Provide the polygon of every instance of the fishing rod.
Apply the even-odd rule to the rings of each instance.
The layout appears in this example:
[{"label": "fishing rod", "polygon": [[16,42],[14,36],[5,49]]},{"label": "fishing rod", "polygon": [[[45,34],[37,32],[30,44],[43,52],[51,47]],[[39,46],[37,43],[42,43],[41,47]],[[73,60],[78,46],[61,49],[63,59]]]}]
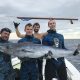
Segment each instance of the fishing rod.
[{"label": "fishing rod", "polygon": [[76,18],[59,18],[47,17],[16,17],[19,19],[28,19],[26,18],[31,19],[49,19],[62,20],[79,20]]},{"label": "fishing rod", "polygon": [[[17,16],[19,17],[11,16],[4,16],[10,18],[15,18],[20,19],[24,21],[28,21],[32,19],[37,19],[41,20],[39,19],[44,20],[48,20],[52,19],[57,20],[66,20],[70,21],[71,24],[73,24],[73,21],[78,21],[78,18],[60,18],[48,17],[25,17]],[[1,18],[1,17],[0,16],[0,18]],[[2,18],[3,18],[3,17],[2,16]]]},{"label": "fishing rod", "polygon": [[30,19],[39,19],[48,20],[52,19],[57,20],[69,20],[72,25],[73,23],[73,21],[78,21],[78,19],[76,18],[59,18],[47,17],[16,17],[19,19],[25,19],[23,20]]}]

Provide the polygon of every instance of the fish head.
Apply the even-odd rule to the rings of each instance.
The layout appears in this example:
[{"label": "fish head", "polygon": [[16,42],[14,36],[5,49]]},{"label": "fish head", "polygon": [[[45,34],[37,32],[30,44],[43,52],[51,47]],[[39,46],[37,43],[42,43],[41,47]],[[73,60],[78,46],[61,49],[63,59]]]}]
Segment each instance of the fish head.
[{"label": "fish head", "polygon": [[11,45],[5,43],[3,44],[0,43],[0,51],[4,53],[8,53],[11,52],[12,49],[10,48],[12,48]]},{"label": "fish head", "polygon": [[8,46],[0,45],[0,51],[2,52],[6,52],[8,48]]}]

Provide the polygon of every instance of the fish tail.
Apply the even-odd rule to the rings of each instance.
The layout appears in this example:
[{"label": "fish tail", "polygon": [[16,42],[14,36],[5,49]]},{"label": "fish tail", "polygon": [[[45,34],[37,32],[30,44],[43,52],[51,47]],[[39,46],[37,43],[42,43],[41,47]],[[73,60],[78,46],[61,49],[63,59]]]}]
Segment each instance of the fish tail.
[{"label": "fish tail", "polygon": [[79,54],[79,53],[78,49],[76,49],[73,54],[75,56]]},{"label": "fish tail", "polygon": [[78,44],[77,48],[74,52],[73,55],[75,56],[79,54],[80,52],[80,44]]}]

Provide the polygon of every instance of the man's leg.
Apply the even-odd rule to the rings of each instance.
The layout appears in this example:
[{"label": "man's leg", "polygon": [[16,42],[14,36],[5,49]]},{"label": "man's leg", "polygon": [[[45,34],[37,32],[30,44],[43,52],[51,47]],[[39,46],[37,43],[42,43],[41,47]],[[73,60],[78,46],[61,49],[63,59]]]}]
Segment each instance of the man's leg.
[{"label": "man's leg", "polygon": [[59,67],[57,71],[58,75],[60,80],[67,80],[67,74],[65,62],[63,57],[57,59],[59,63]]},{"label": "man's leg", "polygon": [[38,64],[39,76],[39,80],[43,80],[42,69],[42,67],[43,59],[38,59]]},{"label": "man's leg", "polygon": [[38,70],[38,66],[36,66],[37,64],[36,63],[32,63],[30,74],[32,74],[30,76],[30,80],[39,80],[39,75]]},{"label": "man's leg", "polygon": [[48,59],[46,60],[45,73],[45,80],[52,80],[52,78],[57,78],[57,75],[55,65],[53,63],[53,59]]},{"label": "man's leg", "polygon": [[20,80],[20,70],[16,68],[15,70],[14,68],[15,74],[15,80]]},{"label": "man's leg", "polygon": [[20,80],[29,80],[29,69],[30,71],[29,66],[28,64],[23,62],[24,63],[21,63],[20,76]]},{"label": "man's leg", "polygon": [[5,78],[4,74],[0,73],[0,80],[4,80],[4,76]]}]

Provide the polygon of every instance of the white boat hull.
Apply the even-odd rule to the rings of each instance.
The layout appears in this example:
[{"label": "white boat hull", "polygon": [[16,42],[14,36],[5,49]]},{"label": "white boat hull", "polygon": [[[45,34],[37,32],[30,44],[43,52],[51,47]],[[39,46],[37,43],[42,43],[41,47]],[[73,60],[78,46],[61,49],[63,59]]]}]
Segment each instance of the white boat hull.
[{"label": "white boat hull", "polygon": [[70,62],[66,59],[65,58],[65,63],[67,68],[67,72],[69,80],[80,80],[80,73]]}]

